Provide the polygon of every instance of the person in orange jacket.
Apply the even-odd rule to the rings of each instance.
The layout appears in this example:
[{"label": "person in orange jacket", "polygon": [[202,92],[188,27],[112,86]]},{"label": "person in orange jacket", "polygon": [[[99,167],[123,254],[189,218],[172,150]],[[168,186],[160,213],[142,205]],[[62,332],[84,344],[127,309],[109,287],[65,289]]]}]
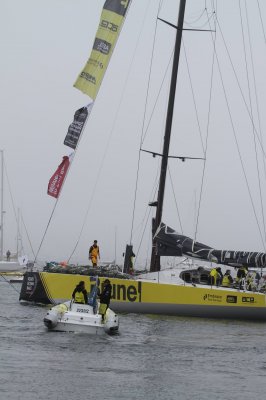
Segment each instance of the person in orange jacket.
[{"label": "person in orange jacket", "polygon": [[98,259],[100,259],[100,252],[99,247],[97,243],[97,240],[94,240],[94,242],[92,246],[90,247],[89,252],[89,259],[91,260],[92,264],[93,267],[97,267]]}]

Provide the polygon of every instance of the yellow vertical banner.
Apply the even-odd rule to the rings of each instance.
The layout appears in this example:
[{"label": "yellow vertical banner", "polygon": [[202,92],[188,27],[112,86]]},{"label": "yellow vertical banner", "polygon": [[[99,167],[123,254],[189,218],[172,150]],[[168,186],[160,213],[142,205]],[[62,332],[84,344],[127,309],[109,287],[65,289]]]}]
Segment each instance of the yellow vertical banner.
[{"label": "yellow vertical banner", "polygon": [[123,24],[131,0],[106,0],[102,11],[99,25],[90,57],[85,66],[79,75],[74,85],[77,88],[94,100],[95,100],[113,51]]}]

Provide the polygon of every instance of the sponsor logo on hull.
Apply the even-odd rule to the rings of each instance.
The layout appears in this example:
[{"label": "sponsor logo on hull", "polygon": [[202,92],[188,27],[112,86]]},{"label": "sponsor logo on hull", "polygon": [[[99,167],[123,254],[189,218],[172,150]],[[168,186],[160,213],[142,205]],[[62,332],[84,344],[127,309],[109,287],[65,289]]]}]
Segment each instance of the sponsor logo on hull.
[{"label": "sponsor logo on hull", "polygon": [[[128,285],[121,283],[113,283],[112,278],[110,278],[110,279],[112,286],[112,295],[111,300],[130,302],[141,302],[142,288],[141,282],[137,282],[136,284],[132,284]],[[90,288],[91,291],[94,285],[91,285],[91,290]],[[103,282],[101,285],[102,289],[103,287]]]},{"label": "sponsor logo on hull", "polygon": [[216,302],[222,302],[222,297],[221,295],[211,294],[205,294],[203,297],[203,298],[205,301]]},{"label": "sponsor logo on hull", "polygon": [[255,303],[255,298],[251,296],[243,296],[242,298],[242,302],[245,303]]},{"label": "sponsor logo on hull", "polygon": [[237,296],[229,295],[227,295],[226,300],[227,303],[237,303]]}]

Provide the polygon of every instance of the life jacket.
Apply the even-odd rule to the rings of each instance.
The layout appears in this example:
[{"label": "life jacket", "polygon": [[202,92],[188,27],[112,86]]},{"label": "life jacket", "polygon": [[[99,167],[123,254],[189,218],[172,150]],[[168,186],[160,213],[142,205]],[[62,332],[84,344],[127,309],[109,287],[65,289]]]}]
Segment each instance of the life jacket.
[{"label": "life jacket", "polygon": [[92,247],[92,251],[91,249],[90,255],[92,262],[96,263],[97,262],[97,258],[99,254],[99,246],[94,247],[93,245]]},{"label": "life jacket", "polygon": [[229,275],[225,274],[223,277],[222,282],[222,286],[226,287],[230,287],[230,283],[231,283],[229,279]]},{"label": "life jacket", "polygon": [[210,277],[211,275],[214,279],[214,284],[216,284],[218,276],[219,276],[219,274],[215,268],[213,268],[210,272]]},{"label": "life jacket", "polygon": [[74,300],[75,300],[76,303],[80,303],[85,304],[84,295],[82,291],[78,292],[80,291],[76,291]]}]

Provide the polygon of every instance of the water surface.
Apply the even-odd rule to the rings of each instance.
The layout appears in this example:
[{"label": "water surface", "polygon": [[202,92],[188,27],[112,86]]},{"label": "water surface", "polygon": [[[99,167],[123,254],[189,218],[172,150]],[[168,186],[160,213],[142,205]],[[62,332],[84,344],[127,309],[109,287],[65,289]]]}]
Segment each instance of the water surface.
[{"label": "water surface", "polygon": [[[249,400],[256,396],[265,397],[266,385],[266,323],[261,323],[191,318],[128,314],[120,315],[120,334],[115,336],[105,336],[101,337],[70,333],[48,332],[44,326],[42,321],[46,311],[45,307],[20,305],[18,301],[19,294],[0,277],[0,399],[21,400],[46,400],[91,399],[97,400],[130,399],[160,400],[165,399],[196,400],[232,400],[236,399]],[[20,291],[20,284],[13,285]]]}]

